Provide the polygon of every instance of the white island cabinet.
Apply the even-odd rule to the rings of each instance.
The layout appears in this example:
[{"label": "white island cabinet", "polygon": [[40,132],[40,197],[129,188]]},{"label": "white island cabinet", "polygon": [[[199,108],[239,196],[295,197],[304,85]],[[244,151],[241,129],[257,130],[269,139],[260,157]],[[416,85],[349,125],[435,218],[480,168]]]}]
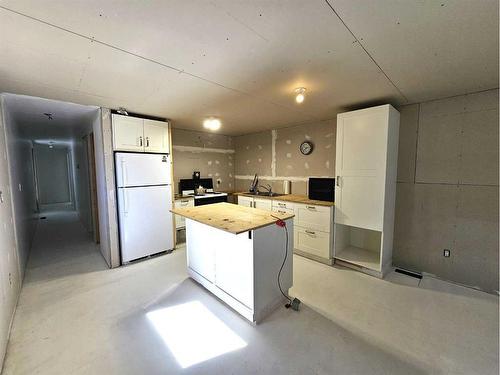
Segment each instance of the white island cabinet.
[{"label": "white island cabinet", "polygon": [[[274,212],[224,203],[176,209],[173,212],[186,218],[186,240],[188,275],[202,285],[251,322],[257,323],[286,300],[279,290],[277,282],[278,273],[285,257],[285,251],[287,256],[280,278],[282,290],[287,293],[292,284],[293,252],[293,214],[282,214]],[[275,224],[277,220],[274,216],[285,220],[289,238],[287,244],[285,229]]]}]

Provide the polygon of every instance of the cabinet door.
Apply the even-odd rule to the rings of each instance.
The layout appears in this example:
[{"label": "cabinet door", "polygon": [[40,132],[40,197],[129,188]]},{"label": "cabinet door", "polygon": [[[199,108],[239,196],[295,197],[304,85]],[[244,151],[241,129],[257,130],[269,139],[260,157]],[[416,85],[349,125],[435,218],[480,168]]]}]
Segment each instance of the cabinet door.
[{"label": "cabinet door", "polygon": [[217,230],[213,232],[220,232],[220,237],[216,248],[215,285],[248,307],[253,309],[253,240],[249,239],[248,232],[237,235]]},{"label": "cabinet door", "polygon": [[[194,200],[192,199],[179,199],[181,200],[176,200],[174,203],[175,208],[179,208],[190,207],[194,206]],[[175,215],[175,219],[176,229],[180,229],[185,227],[186,223],[186,221],[184,217],[179,215]]]},{"label": "cabinet door", "polygon": [[168,123],[166,122],[144,119],[144,133],[145,151],[148,152],[165,153],[169,153],[169,142]]},{"label": "cabinet door", "polygon": [[325,232],[306,229],[294,225],[294,248],[313,255],[328,259],[331,258],[330,245],[330,234]]},{"label": "cabinet door", "polygon": [[186,222],[186,240],[187,262],[188,267],[212,283],[215,281],[215,249],[219,244],[219,240],[215,238],[220,231],[209,226],[187,219]]},{"label": "cabinet door", "polygon": [[383,106],[375,108],[357,111],[338,115],[337,124],[337,141],[336,162],[337,184],[335,191],[336,223],[354,226],[381,231],[383,219],[385,176],[385,171],[387,152],[388,118],[388,107]]},{"label": "cabinet door", "polygon": [[114,150],[129,151],[137,151],[141,152],[144,151],[143,119],[115,114],[112,114],[113,147]]},{"label": "cabinet door", "polygon": [[270,199],[262,199],[254,198],[254,208],[255,208],[272,211],[272,200]]},{"label": "cabinet door", "polygon": [[250,197],[242,196],[238,196],[238,205],[241,205],[249,207],[253,207],[253,203],[254,199]]}]

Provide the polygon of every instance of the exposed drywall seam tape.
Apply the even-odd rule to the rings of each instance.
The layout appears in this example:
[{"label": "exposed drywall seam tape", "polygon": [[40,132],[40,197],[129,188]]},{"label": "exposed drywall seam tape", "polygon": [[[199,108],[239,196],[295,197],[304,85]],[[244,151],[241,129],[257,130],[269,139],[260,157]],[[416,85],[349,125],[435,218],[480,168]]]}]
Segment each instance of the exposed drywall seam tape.
[{"label": "exposed drywall seam tape", "polygon": [[277,130],[273,130],[271,131],[272,139],[272,161],[271,168],[272,176],[276,177],[276,144],[277,134]]},{"label": "exposed drywall seam tape", "polygon": [[[262,176],[258,175],[259,180],[277,180],[281,181],[285,180],[296,181],[303,181],[307,182],[309,178],[332,178],[332,176],[310,176],[306,177],[292,176]],[[235,175],[235,179],[244,180],[253,180],[254,176],[255,175]]]},{"label": "exposed drywall seam tape", "polygon": [[173,145],[174,150],[191,152],[198,153],[209,153],[207,152],[214,153],[231,154],[235,153],[235,149],[228,149],[210,148],[191,146]]}]

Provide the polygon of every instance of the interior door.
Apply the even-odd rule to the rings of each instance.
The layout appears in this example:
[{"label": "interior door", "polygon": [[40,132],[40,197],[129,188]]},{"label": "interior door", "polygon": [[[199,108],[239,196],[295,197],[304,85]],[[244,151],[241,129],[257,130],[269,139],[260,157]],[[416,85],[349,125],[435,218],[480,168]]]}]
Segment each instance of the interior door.
[{"label": "interior door", "polygon": [[139,118],[132,117],[114,114],[112,114],[113,144],[113,150],[133,151],[137,151],[141,152],[144,151],[144,120]]},{"label": "interior door", "polygon": [[172,249],[174,245],[173,240],[173,215],[169,212],[172,207],[171,198],[171,186],[151,186],[148,187],[120,188],[118,194],[120,237],[122,262],[126,262],[153,254]]},{"label": "interior door", "polygon": [[337,151],[336,164],[337,184],[335,191],[335,222],[341,224],[376,230],[382,230],[383,210],[384,203],[382,198],[384,195],[386,155],[387,151],[388,113],[384,108],[374,110],[365,110],[339,115],[337,123]]},{"label": "interior door", "polygon": [[144,122],[145,151],[148,152],[165,153],[169,153],[168,123],[166,122],[145,119]]}]

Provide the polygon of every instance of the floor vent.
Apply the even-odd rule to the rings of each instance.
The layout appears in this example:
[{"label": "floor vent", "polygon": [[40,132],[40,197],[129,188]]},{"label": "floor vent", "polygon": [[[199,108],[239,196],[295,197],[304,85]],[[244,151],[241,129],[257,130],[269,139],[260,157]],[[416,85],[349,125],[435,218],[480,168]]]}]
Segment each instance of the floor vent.
[{"label": "floor vent", "polygon": [[399,268],[395,269],[395,272],[399,273],[412,277],[419,279],[422,279],[422,275],[418,273],[402,269],[397,269]]},{"label": "floor vent", "polygon": [[44,220],[48,218],[44,216],[39,218],[42,220]]}]

